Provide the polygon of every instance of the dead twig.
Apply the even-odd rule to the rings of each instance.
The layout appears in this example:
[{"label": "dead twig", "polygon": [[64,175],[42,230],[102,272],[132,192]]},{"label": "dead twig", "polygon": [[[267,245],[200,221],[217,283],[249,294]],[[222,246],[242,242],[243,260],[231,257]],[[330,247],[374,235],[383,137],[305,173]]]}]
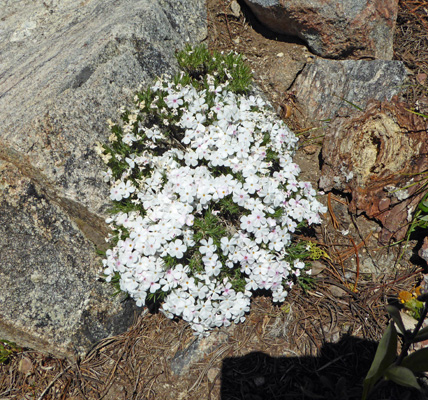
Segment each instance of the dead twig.
[{"label": "dead twig", "polygon": [[228,16],[226,8],[226,4],[224,4],[224,14],[226,22],[227,29],[228,31],[230,41],[232,41],[232,36],[229,23]]},{"label": "dead twig", "polygon": [[328,208],[330,215],[332,219],[332,223],[334,228],[337,229],[339,228],[339,222],[338,222],[333,210],[331,203],[331,193],[328,193]]},{"label": "dead twig", "polygon": [[[355,283],[353,289],[352,289],[355,294],[357,291],[357,285],[359,277],[360,272],[360,268],[359,259],[358,249],[354,241],[350,236],[349,239],[353,245],[356,257],[356,274]],[[364,243],[363,241],[362,243]]]},{"label": "dead twig", "polygon": [[[338,255],[342,261],[344,261],[348,258],[354,254],[355,250],[354,248],[347,251],[343,253],[338,253]],[[371,237],[372,233],[371,231],[356,247],[358,251],[359,250],[365,245],[366,245],[366,241]]]},{"label": "dead twig", "polygon": [[71,365],[67,367],[62,371],[55,376],[55,377],[48,385],[38,398],[37,400],[42,400],[48,392],[58,379],[60,379],[62,375],[63,375],[72,367]]},{"label": "dead twig", "polygon": [[410,277],[418,274],[423,272],[425,268],[421,268],[409,274],[407,274],[404,276],[394,280],[381,285],[377,286],[372,289],[373,290],[386,287],[388,286],[392,286],[394,284]]}]

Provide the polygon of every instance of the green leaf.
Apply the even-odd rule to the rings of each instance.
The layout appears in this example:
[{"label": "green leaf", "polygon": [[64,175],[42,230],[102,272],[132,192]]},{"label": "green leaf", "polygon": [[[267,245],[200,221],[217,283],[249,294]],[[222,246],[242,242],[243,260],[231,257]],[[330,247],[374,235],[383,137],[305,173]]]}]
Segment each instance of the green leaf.
[{"label": "green leaf", "polygon": [[387,311],[388,312],[402,334],[405,335],[406,331],[404,324],[401,317],[399,309],[396,307],[391,305],[387,305],[386,307]]},{"label": "green leaf", "polygon": [[428,348],[423,348],[409,355],[402,360],[401,366],[409,369],[414,372],[423,372],[428,371]]},{"label": "green leaf", "polygon": [[427,207],[426,202],[421,202],[418,204],[418,208],[424,212],[427,213],[428,211],[428,205]]},{"label": "green leaf", "polygon": [[416,343],[426,340],[428,340],[428,327],[424,327],[426,328],[421,329],[416,336],[413,342]]},{"label": "green leaf", "polygon": [[410,112],[416,115],[426,118],[428,118],[428,115],[423,114],[415,111],[414,110],[406,109],[405,107],[405,110]]},{"label": "green leaf", "polygon": [[387,328],[384,334],[379,343],[373,362],[369,371],[366,377],[368,379],[378,376],[380,377],[387,367],[392,364],[395,359],[396,355],[397,341],[397,333],[395,327],[392,322]]},{"label": "green leaf", "polygon": [[397,342],[397,334],[394,323],[390,323],[380,341],[373,361],[370,369],[364,381],[363,393],[362,400],[365,400],[373,387],[386,370],[394,361],[396,356]]},{"label": "green leaf", "polygon": [[421,210],[426,213],[428,213],[428,203],[427,199],[428,197],[428,193],[426,193],[420,202],[419,201],[418,208]]},{"label": "green leaf", "polygon": [[385,378],[393,381],[398,384],[403,386],[415,388],[420,390],[421,389],[417,381],[415,376],[411,370],[402,366],[392,365],[384,372]]}]

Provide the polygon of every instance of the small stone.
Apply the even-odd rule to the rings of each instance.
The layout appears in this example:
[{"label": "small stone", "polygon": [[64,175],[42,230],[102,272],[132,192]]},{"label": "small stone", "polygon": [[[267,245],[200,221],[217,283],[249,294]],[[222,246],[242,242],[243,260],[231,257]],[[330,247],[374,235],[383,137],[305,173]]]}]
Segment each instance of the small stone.
[{"label": "small stone", "polygon": [[388,209],[390,205],[391,201],[389,198],[384,198],[379,201],[379,209],[380,211],[384,211]]},{"label": "small stone", "polygon": [[23,357],[20,361],[18,367],[18,371],[21,373],[26,375],[30,375],[33,371],[33,365],[30,359],[26,357]]},{"label": "small stone", "polygon": [[280,57],[284,57],[284,53],[281,52],[277,54],[277,57],[282,58]]},{"label": "small stone", "polygon": [[318,146],[314,145],[308,145],[303,148],[303,149],[306,154],[311,155],[315,154],[317,152],[318,148]]},{"label": "small stone", "polygon": [[331,294],[335,297],[336,297],[340,298],[345,296],[346,295],[346,291],[334,285],[329,285],[329,290]]},{"label": "small stone", "polygon": [[356,61],[350,60],[342,61],[322,59],[318,58],[313,62],[306,65],[293,84],[292,89],[301,104],[306,104],[307,112],[313,120],[322,120],[330,118],[335,118],[341,113],[347,113],[359,110],[351,105],[351,103],[363,109],[367,107],[368,102],[373,99],[379,100],[390,99],[399,92],[399,88],[404,82],[407,76],[405,66],[401,61],[384,61],[380,60],[370,61],[362,60]]},{"label": "small stone", "polygon": [[393,53],[393,36],[398,9],[398,0],[378,0],[374,1],[360,0],[344,1],[340,2],[321,0],[289,1],[281,0],[244,0],[260,22],[273,31],[281,34],[298,36],[307,43],[312,52],[324,58],[355,58],[368,57],[380,59],[392,59]]},{"label": "small stone", "polygon": [[232,15],[239,19],[241,11],[241,10],[240,6],[236,0],[233,0],[230,5],[230,9],[232,13]]},{"label": "small stone", "polygon": [[265,377],[263,376],[259,376],[254,378],[254,383],[257,387],[262,386],[265,382]]},{"label": "small stone", "polygon": [[424,241],[423,242],[422,246],[418,252],[418,255],[424,260],[428,263],[428,237],[425,237]]},{"label": "small stone", "polygon": [[238,38],[240,37],[236,38],[232,40],[235,44],[239,44],[240,42],[240,38]]},{"label": "small stone", "polygon": [[418,322],[417,320],[406,313],[402,311],[400,311],[400,315],[403,322],[404,328],[407,330],[413,330],[417,324]]},{"label": "small stone", "polygon": [[214,382],[219,374],[219,369],[217,368],[212,368],[208,371],[207,375],[208,379],[210,382]]},{"label": "small stone", "polygon": [[325,265],[318,261],[313,261],[311,264],[311,274],[312,276],[316,276],[322,273],[326,267]]},{"label": "small stone", "polygon": [[420,73],[416,75],[416,79],[419,84],[424,85],[426,82],[427,78],[427,74],[425,73]]}]

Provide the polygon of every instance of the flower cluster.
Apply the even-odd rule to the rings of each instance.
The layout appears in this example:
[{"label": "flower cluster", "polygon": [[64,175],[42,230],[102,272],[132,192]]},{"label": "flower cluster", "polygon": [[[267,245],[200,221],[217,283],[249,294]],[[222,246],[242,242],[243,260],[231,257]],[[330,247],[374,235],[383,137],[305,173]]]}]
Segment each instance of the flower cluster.
[{"label": "flower cluster", "polygon": [[112,124],[111,144],[98,151],[109,167],[105,175],[111,186],[111,199],[123,208],[108,220],[117,235],[111,238],[114,247],[108,251],[103,262],[107,280],[118,279],[120,289],[135,299],[138,306],[144,306],[149,299],[163,299],[161,310],[170,318],[177,316],[187,321],[197,334],[206,335],[212,328],[244,321],[252,293],[259,289],[270,290],[275,302],[282,302],[306,264],[298,259],[290,260],[288,250],[292,243],[292,234],[302,226],[320,222],[319,214],[326,211],[316,198],[316,193],[309,183],[298,181],[299,167],[291,160],[297,141],[296,137],[258,96],[237,94],[229,90],[228,81],[220,83],[210,74],[196,83],[184,72],[179,77],[158,79],[150,89],[136,97],[136,110],[123,112],[121,126]]}]

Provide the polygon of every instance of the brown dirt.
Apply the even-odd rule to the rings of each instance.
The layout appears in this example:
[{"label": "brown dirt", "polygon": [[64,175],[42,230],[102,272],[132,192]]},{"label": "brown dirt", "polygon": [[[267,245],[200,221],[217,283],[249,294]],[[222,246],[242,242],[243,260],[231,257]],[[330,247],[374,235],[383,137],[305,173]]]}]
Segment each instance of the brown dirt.
[{"label": "brown dirt", "polygon": [[[393,262],[397,262],[398,249],[379,248],[375,235],[367,238],[368,232],[373,230],[373,223],[349,214],[345,197],[330,196],[331,212],[325,216],[325,222],[310,239],[322,246],[330,257],[319,260],[314,266],[323,270],[317,277],[316,286],[305,293],[300,287],[293,290],[283,307],[273,306],[269,298],[261,296],[256,298],[246,322],[231,329],[219,329],[207,355],[196,362],[180,376],[173,374],[170,361],[181,351],[185,351],[194,340],[191,330],[184,322],[166,319],[163,315],[144,312],[126,333],[103,341],[93,348],[86,357],[73,363],[44,355],[28,349],[14,349],[7,364],[0,364],[0,399],[104,399],[108,400],[173,399],[302,399],[325,393],[321,398],[360,398],[361,383],[373,355],[373,345],[366,341],[379,341],[387,321],[383,305],[400,290],[410,289],[421,277],[417,267],[409,261],[411,252],[407,252],[394,272],[378,274],[355,274],[361,261],[376,252],[391,254]],[[272,34],[264,30],[243,5],[239,15],[234,15],[230,7],[230,0],[208,0],[209,48],[220,50],[234,50],[244,54],[254,71],[256,81],[284,118],[288,109],[293,113],[285,120],[293,130],[302,134],[302,146],[296,159],[303,171],[301,177],[316,184],[320,172],[312,167],[317,164],[321,143],[316,132],[310,132],[310,122],[287,91],[297,73],[312,56],[303,44],[295,39]],[[400,6],[395,45],[395,57],[404,61],[412,72],[412,84],[404,96],[414,108],[427,95],[428,51],[428,7],[424,1],[402,0]],[[343,229],[349,229],[351,240],[339,233]],[[333,227],[333,216],[340,228]],[[238,358],[258,351],[245,359]],[[326,341],[337,345],[325,345]]]}]

